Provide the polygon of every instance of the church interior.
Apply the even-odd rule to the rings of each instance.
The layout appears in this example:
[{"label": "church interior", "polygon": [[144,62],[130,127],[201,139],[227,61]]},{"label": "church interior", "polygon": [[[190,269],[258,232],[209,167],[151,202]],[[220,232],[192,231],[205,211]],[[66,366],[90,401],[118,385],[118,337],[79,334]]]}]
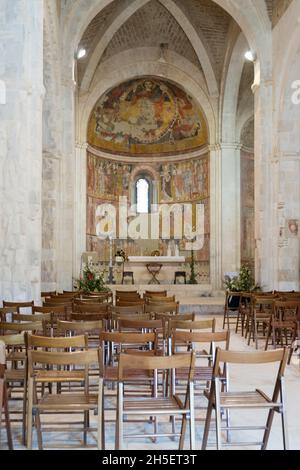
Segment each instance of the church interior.
[{"label": "church interior", "polygon": [[245,450],[300,450],[300,411],[297,405],[300,380],[300,0],[0,0],[0,202],[0,449],[21,450],[29,449],[172,450],[240,449]]}]

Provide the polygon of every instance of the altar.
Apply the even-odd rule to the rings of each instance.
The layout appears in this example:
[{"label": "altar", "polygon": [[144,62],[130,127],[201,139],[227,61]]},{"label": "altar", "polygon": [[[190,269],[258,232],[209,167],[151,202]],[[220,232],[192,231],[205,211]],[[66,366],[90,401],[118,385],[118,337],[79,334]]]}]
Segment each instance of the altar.
[{"label": "altar", "polygon": [[[132,271],[134,278],[136,284],[174,284],[174,276],[176,271],[185,271],[186,269],[185,263],[186,259],[184,256],[129,256],[124,265],[124,271]],[[156,271],[155,267],[159,268]]]}]

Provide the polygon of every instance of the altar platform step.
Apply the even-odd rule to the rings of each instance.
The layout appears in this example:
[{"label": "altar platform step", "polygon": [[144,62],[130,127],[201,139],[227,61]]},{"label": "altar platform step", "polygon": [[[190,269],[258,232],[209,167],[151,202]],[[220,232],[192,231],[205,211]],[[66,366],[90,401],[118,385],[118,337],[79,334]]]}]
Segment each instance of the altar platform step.
[{"label": "altar platform step", "polygon": [[150,284],[142,285],[122,284],[124,285],[109,285],[109,287],[114,293],[116,290],[123,291],[129,291],[136,290],[142,295],[146,290],[159,292],[158,291],[167,290],[169,296],[176,295],[176,300],[180,302],[180,313],[192,312],[205,315],[220,315],[224,313],[225,295],[221,292],[212,293],[210,285],[198,284],[199,285],[180,284],[172,284],[148,285]]}]

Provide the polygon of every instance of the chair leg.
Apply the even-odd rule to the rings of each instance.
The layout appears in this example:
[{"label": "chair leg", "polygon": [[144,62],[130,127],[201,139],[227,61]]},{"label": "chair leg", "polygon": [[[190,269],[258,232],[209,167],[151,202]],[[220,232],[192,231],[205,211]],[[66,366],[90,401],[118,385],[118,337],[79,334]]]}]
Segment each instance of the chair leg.
[{"label": "chair leg", "polygon": [[33,411],[33,379],[31,378],[29,379],[28,388],[28,400],[27,421],[27,447],[28,449],[32,449],[32,435],[33,415],[32,417]]},{"label": "chair leg", "polygon": [[195,436],[195,417],[194,398],[194,387],[192,382],[190,385],[190,390],[189,394],[190,398],[189,397],[190,413],[190,449],[195,451],[196,447]]},{"label": "chair leg", "polygon": [[[26,418],[27,400],[27,381],[25,378],[24,383],[24,388],[23,407],[23,414],[22,433],[22,442],[25,447],[26,443]],[[27,375],[27,372],[26,373]]]},{"label": "chair leg", "polygon": [[215,411],[216,417],[215,415],[216,423],[216,432],[217,450],[221,450],[222,449],[221,430],[222,420],[221,416],[220,397],[220,386],[219,379],[215,379]]},{"label": "chair leg", "polygon": [[98,450],[105,450],[105,446],[104,427],[105,429],[104,422],[104,392],[103,379],[100,378],[99,382],[98,393],[98,408],[97,429],[97,444]]},{"label": "chair leg", "polygon": [[287,425],[286,408],[285,397],[284,388],[284,384],[283,377],[280,382],[280,396],[282,405],[281,414],[282,425],[283,443],[284,450],[289,450],[288,428]]},{"label": "chair leg", "polygon": [[185,413],[182,418],[181,432],[180,437],[179,446],[179,450],[183,450],[185,438],[186,432],[187,418]]},{"label": "chair leg", "polygon": [[206,450],[209,435],[211,419],[213,408],[213,402],[214,392],[213,388],[214,386],[212,383],[211,388],[211,390],[208,404],[206,417],[204,431],[202,441],[202,450]]},{"label": "chair leg", "polygon": [[269,412],[267,420],[266,427],[263,439],[263,443],[261,447],[261,450],[266,450],[268,442],[271,429],[275,412],[273,408]]},{"label": "chair leg", "polygon": [[1,403],[1,409],[3,403],[5,419],[6,423],[7,437],[7,441],[9,450],[13,450],[13,443],[11,429],[10,422],[8,405],[7,388],[6,384],[4,381],[3,388],[3,400]]},{"label": "chair leg", "polygon": [[[42,434],[41,423],[40,413],[37,409],[35,415],[35,422],[37,431],[38,445],[39,450],[43,450]],[[34,400],[37,404],[37,392],[35,386],[33,392]]]},{"label": "chair leg", "polygon": [[4,380],[2,377],[0,380],[0,435],[1,437],[1,433],[2,417],[2,412],[4,405]]}]

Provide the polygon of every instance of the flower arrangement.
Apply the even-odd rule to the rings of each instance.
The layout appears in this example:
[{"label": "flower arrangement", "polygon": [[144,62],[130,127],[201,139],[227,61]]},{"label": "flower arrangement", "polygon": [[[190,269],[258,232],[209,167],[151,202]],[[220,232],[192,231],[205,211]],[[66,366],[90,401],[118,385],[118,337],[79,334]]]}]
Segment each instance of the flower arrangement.
[{"label": "flower arrangement", "polygon": [[111,290],[105,286],[104,277],[104,273],[98,269],[91,265],[87,264],[84,268],[80,279],[76,280],[76,287],[86,293],[97,292],[108,292]]},{"label": "flower arrangement", "polygon": [[233,292],[253,292],[262,290],[255,282],[255,280],[249,267],[245,265],[243,265],[238,275],[232,278],[229,276],[225,276],[224,283],[226,290]]},{"label": "flower arrangement", "polygon": [[115,255],[116,259],[118,256],[118,258],[122,258],[124,263],[127,259],[127,258],[126,254],[124,250],[118,250]]}]

